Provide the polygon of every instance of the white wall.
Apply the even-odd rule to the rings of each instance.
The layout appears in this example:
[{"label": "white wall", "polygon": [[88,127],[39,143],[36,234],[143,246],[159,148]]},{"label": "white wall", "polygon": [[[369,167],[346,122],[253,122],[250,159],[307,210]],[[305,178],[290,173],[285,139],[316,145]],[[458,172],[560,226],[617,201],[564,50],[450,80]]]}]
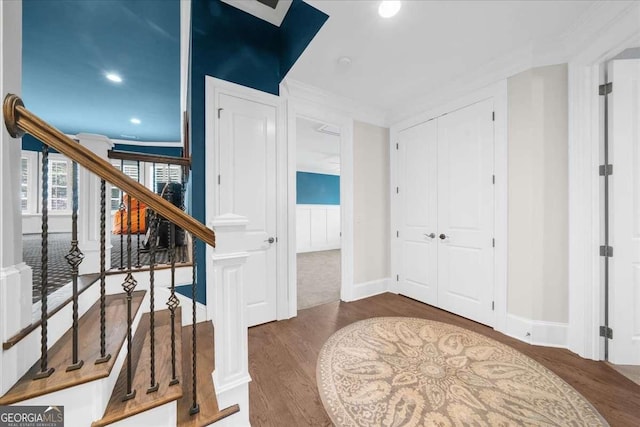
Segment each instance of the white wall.
[{"label": "white wall", "polygon": [[389,177],[389,129],[355,121],[354,128],[354,283],[358,284],[386,278],[390,276],[390,245],[388,232],[390,224]]},{"label": "white wall", "polygon": [[564,323],[568,321],[568,105],[567,68],[566,64],[535,68],[518,74],[508,79],[508,162],[509,166],[508,181],[508,234],[508,313],[528,319]]}]

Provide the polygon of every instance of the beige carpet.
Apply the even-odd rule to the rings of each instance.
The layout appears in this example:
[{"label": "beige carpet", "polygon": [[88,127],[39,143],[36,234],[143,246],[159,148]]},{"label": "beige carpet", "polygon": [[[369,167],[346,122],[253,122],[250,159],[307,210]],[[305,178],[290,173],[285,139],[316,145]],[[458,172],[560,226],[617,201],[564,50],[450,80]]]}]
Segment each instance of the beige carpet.
[{"label": "beige carpet", "polygon": [[548,369],[512,348],[484,336],[456,326],[424,319],[392,317],[369,319],[352,324],[336,332],[325,344],[320,353],[317,368],[318,388],[327,413],[337,426],[442,426],[608,426],[607,422],[578,392]]},{"label": "beige carpet", "polygon": [[297,294],[298,310],[340,300],[341,276],[341,254],[340,250],[323,251],[303,253],[297,254]]}]

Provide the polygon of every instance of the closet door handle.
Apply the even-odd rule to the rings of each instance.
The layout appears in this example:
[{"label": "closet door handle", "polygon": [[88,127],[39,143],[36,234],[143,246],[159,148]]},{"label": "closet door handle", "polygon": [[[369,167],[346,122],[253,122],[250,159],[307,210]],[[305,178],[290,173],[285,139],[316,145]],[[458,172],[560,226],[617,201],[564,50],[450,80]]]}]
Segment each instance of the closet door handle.
[{"label": "closet door handle", "polygon": [[439,237],[441,240],[445,240],[448,236],[443,233],[439,235]]},{"label": "closet door handle", "polygon": [[424,233],[424,236],[433,239],[436,237],[436,234],[432,232],[433,233],[428,234]]}]

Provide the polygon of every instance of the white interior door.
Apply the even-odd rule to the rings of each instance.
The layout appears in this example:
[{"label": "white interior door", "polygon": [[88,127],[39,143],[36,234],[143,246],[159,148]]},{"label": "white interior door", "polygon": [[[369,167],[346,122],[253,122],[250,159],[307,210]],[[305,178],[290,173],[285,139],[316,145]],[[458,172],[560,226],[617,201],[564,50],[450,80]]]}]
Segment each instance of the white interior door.
[{"label": "white interior door", "polygon": [[438,307],[484,324],[493,325],[493,313],[492,308],[494,275],[493,246],[494,199],[493,182],[493,100],[487,100],[450,113],[439,118],[437,135],[438,145],[438,195],[437,199],[438,213]]},{"label": "white interior door", "polygon": [[219,168],[220,172],[218,214],[233,213],[247,217],[249,222],[247,229],[247,249],[250,255],[244,267],[244,280],[246,288],[248,326],[276,320],[276,250],[275,246],[276,228],[276,130],[277,106],[220,93],[218,101],[219,111]]},{"label": "white interior door", "polygon": [[613,338],[610,342],[609,359],[613,364],[640,365],[640,59],[612,61],[609,67],[609,79],[613,84],[613,90],[608,99],[609,105],[609,136],[610,162],[613,166],[613,173],[610,177],[611,190],[609,203],[610,215],[610,244],[613,248],[613,256],[610,260],[610,325],[613,331]]},{"label": "white interior door", "polygon": [[400,270],[398,288],[399,293],[432,305],[438,305],[437,277],[437,164],[437,120],[432,120],[399,132],[399,178],[400,228],[398,237],[400,244],[399,264]]}]

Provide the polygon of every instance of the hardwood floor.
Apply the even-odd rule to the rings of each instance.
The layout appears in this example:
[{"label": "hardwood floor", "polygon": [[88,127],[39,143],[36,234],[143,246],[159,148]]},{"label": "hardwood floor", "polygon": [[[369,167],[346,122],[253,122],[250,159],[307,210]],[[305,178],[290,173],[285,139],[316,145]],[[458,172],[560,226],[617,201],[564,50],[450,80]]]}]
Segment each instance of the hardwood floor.
[{"label": "hardwood floor", "polygon": [[605,363],[585,360],[565,349],[532,346],[504,335],[482,325],[402,296],[387,293],[351,303],[335,302],[300,311],[295,319],[266,324],[249,329],[249,353],[250,373],[253,380],[250,384],[250,418],[253,426],[328,426],[332,425],[322,405],[316,386],[316,363],[319,352],[325,341],[337,330],[356,321],[372,317],[387,316],[404,316],[425,318],[450,323],[485,335],[511,346],[547,367],[570,384],[594,405],[613,427],[640,427],[640,386],[617,372]]}]

